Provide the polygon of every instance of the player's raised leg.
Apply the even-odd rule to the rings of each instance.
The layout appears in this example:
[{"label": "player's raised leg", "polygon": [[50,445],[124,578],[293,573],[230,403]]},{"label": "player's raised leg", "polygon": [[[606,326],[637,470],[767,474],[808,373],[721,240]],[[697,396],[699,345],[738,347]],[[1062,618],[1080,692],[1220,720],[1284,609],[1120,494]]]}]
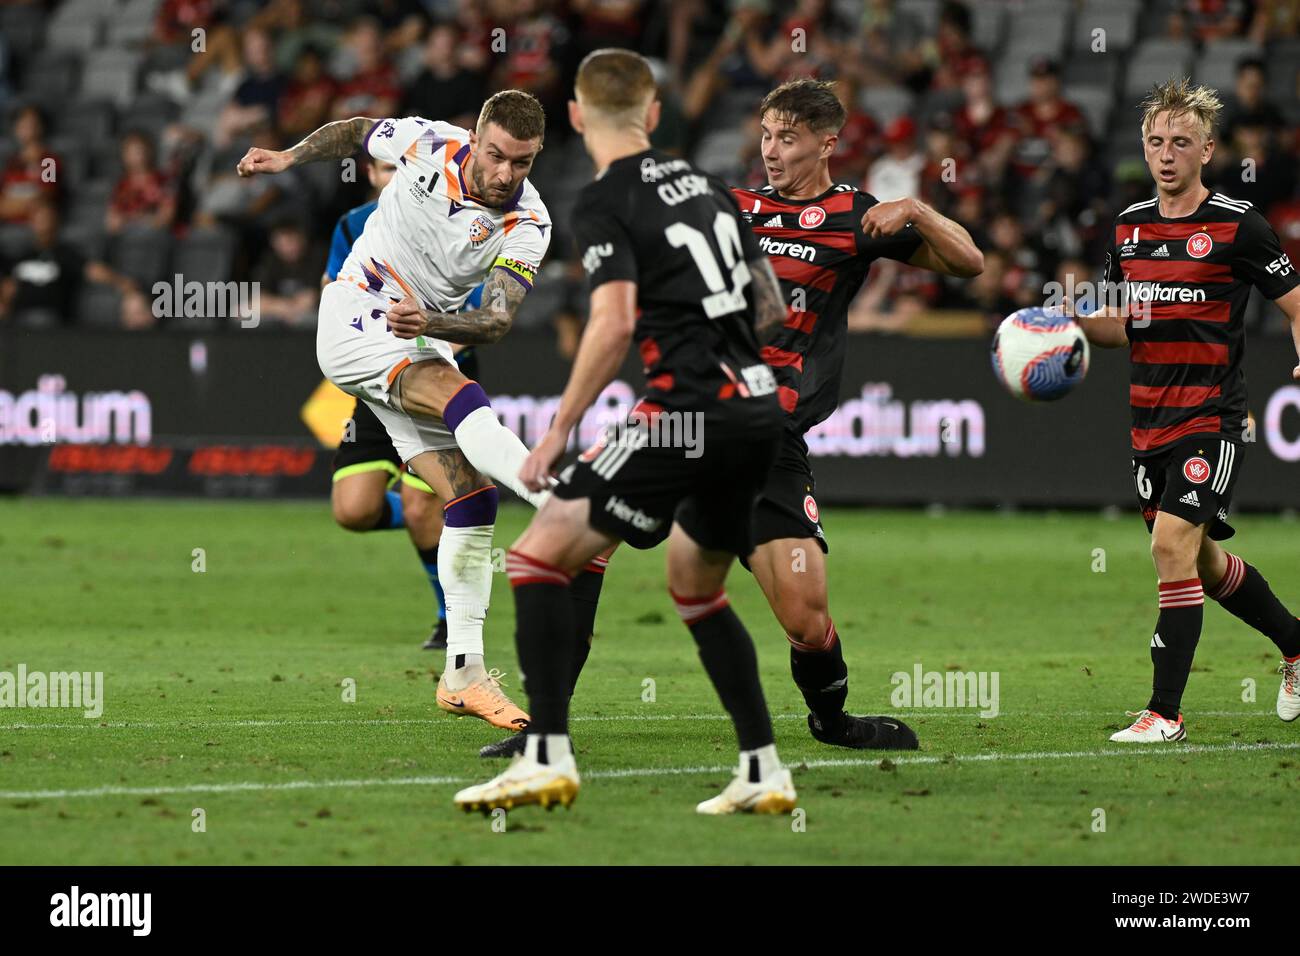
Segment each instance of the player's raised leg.
[{"label": "player's raised leg", "polygon": [[828,611],[825,557],[817,539],[785,538],[762,542],[748,558],[749,566],[791,645],[790,660],[792,676],[809,709],[808,725],[813,737],[821,742],[859,749],[918,749],[916,733],[900,720],[886,717],[860,717],[844,712],[848,691],[848,671],[837,632]]},{"label": "player's raised leg", "polygon": [[1207,597],[1214,599],[1226,610],[1269,638],[1277,647],[1282,657],[1280,671],[1282,675],[1276,702],[1277,716],[1288,723],[1300,716],[1300,637],[1300,622],[1275,595],[1267,581],[1257,569],[1239,557],[1226,551],[1215,541],[1206,536],[1202,544],[1197,563],[1197,571]]},{"label": "player's raised leg", "polygon": [[442,419],[469,461],[478,471],[507,486],[522,498],[537,506],[545,495],[529,491],[519,480],[519,471],[528,455],[528,450],[516,435],[500,423],[485,392],[479,384],[466,378],[453,363],[434,359],[413,364],[401,371],[393,388],[394,397],[408,414]]}]

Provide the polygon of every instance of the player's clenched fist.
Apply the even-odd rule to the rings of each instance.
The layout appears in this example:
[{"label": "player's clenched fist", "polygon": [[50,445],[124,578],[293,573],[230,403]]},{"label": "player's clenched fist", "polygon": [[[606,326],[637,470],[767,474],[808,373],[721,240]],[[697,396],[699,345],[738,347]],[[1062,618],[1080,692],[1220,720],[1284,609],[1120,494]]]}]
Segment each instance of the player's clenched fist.
[{"label": "player's clenched fist", "polygon": [[552,428],[543,437],[524,462],[518,477],[528,489],[535,492],[543,491],[551,487],[552,482],[550,476],[553,467],[563,453],[567,442],[567,433],[561,433]]},{"label": "player's clenched fist", "polygon": [[421,306],[412,296],[407,295],[388,310],[386,316],[389,327],[397,337],[405,339],[412,339],[424,333],[426,322]]},{"label": "player's clenched fist", "polygon": [[861,223],[864,233],[873,238],[893,235],[901,231],[915,216],[916,211],[914,201],[908,198],[878,203],[868,210],[863,217]]},{"label": "player's clenched fist", "polygon": [[288,168],[291,164],[291,158],[287,152],[271,150],[255,147],[251,147],[237,165],[237,171],[240,177],[248,177],[259,173],[272,174],[280,172]]}]

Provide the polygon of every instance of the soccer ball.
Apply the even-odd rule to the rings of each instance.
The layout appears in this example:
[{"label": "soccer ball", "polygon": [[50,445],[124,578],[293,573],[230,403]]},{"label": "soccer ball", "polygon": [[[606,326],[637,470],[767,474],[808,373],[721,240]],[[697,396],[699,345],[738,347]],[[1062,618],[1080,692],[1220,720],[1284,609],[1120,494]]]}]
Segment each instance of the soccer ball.
[{"label": "soccer ball", "polygon": [[1057,309],[1033,307],[1019,310],[1004,319],[993,339],[991,353],[994,373],[1006,389],[1015,397],[1028,402],[1054,401],[1064,397],[1083,380],[1089,364],[1089,346],[1085,335],[1077,323]]}]

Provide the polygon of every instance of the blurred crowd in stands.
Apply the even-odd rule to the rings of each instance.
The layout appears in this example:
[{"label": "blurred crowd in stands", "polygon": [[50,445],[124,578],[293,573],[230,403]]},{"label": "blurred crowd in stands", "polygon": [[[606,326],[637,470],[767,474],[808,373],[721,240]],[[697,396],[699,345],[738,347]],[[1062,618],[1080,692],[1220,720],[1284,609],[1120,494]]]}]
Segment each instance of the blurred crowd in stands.
[{"label": "blurred crowd in stands", "polygon": [[[960,309],[982,329],[1016,307],[1043,303],[1046,283],[1096,280],[1114,214],[1153,191],[1141,154],[1138,101],[1155,81],[1180,73],[1219,87],[1228,106],[1206,183],[1261,209],[1299,262],[1300,0],[896,0],[160,0],[65,0],[61,3],[7,2],[0,15],[0,324],[210,328],[237,324],[234,317],[154,315],[153,283],[258,281],[263,323],[311,328],[330,234],[338,215],[370,198],[365,169],[322,163],[248,181],[235,177],[235,163],[250,144],[283,149],[330,119],[415,114],[472,126],[485,95],[509,86],[534,92],[548,111],[548,133],[532,177],[556,223],[550,255],[518,323],[556,326],[560,351],[570,353],[581,325],[585,287],[567,224],[572,202],[592,172],[563,109],[577,64],[588,51],[605,46],[632,47],[652,58],[665,110],[653,142],[741,185],[762,184],[756,104],[770,87],[798,75],[834,79],[849,116],[832,163],[833,176],[887,200],[916,195],[967,226],[985,251],[985,272],[975,280],[949,281],[896,263],[878,263],[850,315],[854,329],[906,330],[918,316]],[[1258,306],[1255,322],[1271,328],[1281,317]]]}]

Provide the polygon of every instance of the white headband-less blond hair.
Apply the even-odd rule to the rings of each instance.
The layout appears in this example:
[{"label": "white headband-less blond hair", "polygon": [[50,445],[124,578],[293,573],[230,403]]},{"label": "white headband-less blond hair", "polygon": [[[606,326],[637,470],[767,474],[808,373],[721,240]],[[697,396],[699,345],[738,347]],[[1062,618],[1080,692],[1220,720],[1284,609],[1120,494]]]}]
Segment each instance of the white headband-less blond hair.
[{"label": "white headband-less blond hair", "polygon": [[1141,104],[1143,110],[1142,129],[1144,137],[1149,133],[1157,116],[1168,111],[1171,120],[1182,115],[1191,115],[1201,131],[1203,140],[1211,140],[1223,108],[1222,102],[1216,91],[1206,86],[1192,86],[1190,80],[1186,77],[1179,79],[1172,79],[1155,87]]}]

